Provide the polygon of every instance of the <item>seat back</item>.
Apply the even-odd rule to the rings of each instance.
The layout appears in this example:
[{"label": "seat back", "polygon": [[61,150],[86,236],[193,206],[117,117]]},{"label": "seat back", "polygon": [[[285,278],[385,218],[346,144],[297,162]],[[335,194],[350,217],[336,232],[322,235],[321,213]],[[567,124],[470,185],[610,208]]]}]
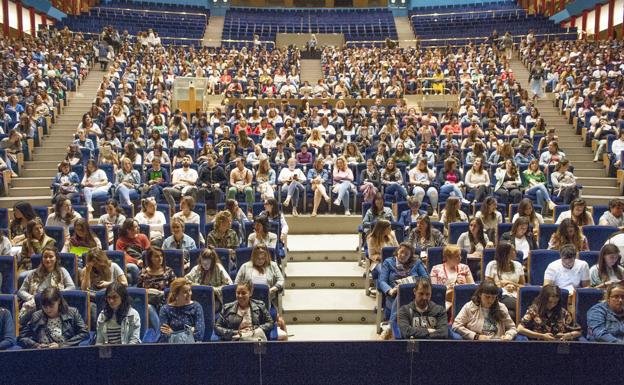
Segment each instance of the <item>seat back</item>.
[{"label": "seat back", "polygon": [[[267,307],[267,309],[270,309],[269,289],[268,285],[262,284],[255,284],[253,288],[252,298],[254,299],[263,301]],[[236,284],[221,287],[222,289],[222,293],[223,303],[226,304],[236,301]]]},{"label": "seat back", "polygon": [[[410,283],[408,284],[403,284],[399,285],[398,289],[397,300],[397,304],[399,308],[413,301],[415,296],[414,293],[415,283]],[[432,302],[444,307],[445,303],[446,287],[443,285],[432,285],[431,302]],[[404,338],[400,335],[394,337],[397,339]],[[399,314],[397,311],[397,324],[399,321]]]},{"label": "seat back", "polygon": [[[87,327],[87,330],[91,330],[90,307],[90,297],[88,292],[77,290],[66,290],[62,292],[62,296],[70,307],[76,308],[83,319]],[[35,301],[37,309],[41,309],[41,295],[40,293],[35,296]],[[94,319],[93,322],[97,322]]]},{"label": "seat back", "polygon": [[600,252],[598,251],[581,251],[579,254],[579,259],[584,261],[588,263],[588,265],[590,268],[598,263],[598,259]]},{"label": "seat back", "polygon": [[455,318],[461,309],[467,302],[471,300],[472,296],[476,290],[478,286],[474,284],[467,284],[465,285],[457,285],[454,287],[453,306],[453,319]]},{"label": "seat back", "polygon": [[0,308],[5,308],[10,312],[14,326],[16,336],[19,335],[19,325],[18,318],[19,310],[18,299],[16,295],[10,294],[0,294]]},{"label": "seat back", "polygon": [[[75,254],[71,253],[57,253],[60,260],[60,265],[66,269],[70,275],[75,284],[78,285],[78,258]],[[41,264],[42,254],[33,254],[31,257],[32,268],[35,269]]]},{"label": "seat back", "polygon": [[45,224],[49,215],[49,208],[46,206],[32,206],[34,211],[37,216],[41,218],[42,223]]},{"label": "seat back", "polygon": [[539,243],[538,247],[541,249],[548,249],[548,244],[552,235],[557,230],[558,226],[557,224],[539,224]]},{"label": "seat back", "polygon": [[215,304],[214,291],[213,287],[198,285],[194,285],[192,288],[192,299],[200,304],[202,307],[204,315],[204,321],[205,327],[203,341],[210,341],[214,331],[215,315]]},{"label": "seat back", "polygon": [[557,204],[554,209],[553,214],[553,222],[556,222],[560,214],[566,211],[570,210],[570,205],[566,204]]},{"label": "seat back", "polygon": [[45,226],[44,230],[46,234],[47,235],[55,240],[55,245],[59,251],[62,249],[65,243],[65,241],[64,228],[59,226]]},{"label": "seat back", "polygon": [[449,243],[452,244],[456,244],[461,234],[468,231],[469,227],[469,223],[467,222],[455,222],[457,223],[453,223],[449,224]]},{"label": "seat back", "polygon": [[108,231],[105,225],[89,225],[90,228],[100,241],[102,246],[102,249],[106,250],[108,246],[109,242],[108,237]]},{"label": "seat back", "polygon": [[[517,325],[525,314],[528,308],[533,302],[537,297],[542,289],[542,286],[524,286],[519,289],[518,300],[516,304],[516,320]],[[569,292],[566,290],[561,290],[561,294],[560,303],[562,307],[567,308]]]},{"label": "seat back", "polygon": [[17,259],[13,256],[0,256],[0,273],[2,276],[2,280],[0,288],[0,293],[5,294],[14,294],[17,290]]},{"label": "seat back", "polygon": [[589,249],[593,251],[599,251],[612,234],[618,231],[618,228],[613,226],[587,225],[582,227],[582,232],[586,237],[588,241]]},{"label": "seat back", "polygon": [[581,326],[582,330],[583,336],[588,336],[587,313],[590,308],[604,299],[604,291],[599,289],[591,288],[580,288],[576,290],[576,322]]},{"label": "seat back", "polygon": [[9,228],[9,219],[8,208],[0,208],[0,229],[5,229],[5,230]]},{"label": "seat back", "polygon": [[559,259],[560,257],[559,251],[555,250],[533,250],[530,254],[528,260],[529,282],[531,285],[542,286],[544,281],[544,274],[549,264]]},{"label": "seat back", "polygon": [[[427,264],[428,272],[430,273],[432,269],[435,265],[443,264],[443,247],[431,247],[427,249]],[[467,251],[463,249],[461,251],[461,263],[467,263]]]},{"label": "seat back", "polygon": [[127,273],[127,268],[125,259],[125,255],[123,251],[119,251],[107,250],[105,252],[109,259],[120,267],[124,273]]},{"label": "seat back", "polygon": [[601,216],[605,213],[603,212],[609,211],[609,209],[608,205],[593,205],[592,208],[592,213],[593,219],[595,224],[598,224]]},{"label": "seat back", "polygon": [[244,263],[248,262],[251,258],[252,248],[248,247],[243,247],[245,248],[240,248],[236,249],[235,256],[236,254],[236,271],[238,271]]},{"label": "seat back", "polygon": [[[512,223],[499,223],[497,229],[497,238],[496,243],[500,242],[502,234],[503,234],[512,230],[511,229],[513,225]],[[493,240],[489,240],[493,242],[495,241]]]},{"label": "seat back", "polygon": [[184,251],[175,249],[168,249],[163,251],[164,257],[166,265],[170,267],[175,273],[177,277],[184,277]]}]

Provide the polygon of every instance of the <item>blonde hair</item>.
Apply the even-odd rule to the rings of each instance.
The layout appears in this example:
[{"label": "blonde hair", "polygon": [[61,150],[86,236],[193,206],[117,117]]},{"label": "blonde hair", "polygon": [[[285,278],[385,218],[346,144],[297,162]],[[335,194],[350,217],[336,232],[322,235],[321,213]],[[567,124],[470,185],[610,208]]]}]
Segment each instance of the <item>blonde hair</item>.
[{"label": "blonde hair", "polygon": [[181,277],[182,278],[175,278],[170,285],[170,290],[169,295],[167,299],[167,303],[171,305],[171,304],[175,303],[177,297],[182,289],[186,286],[192,286],[192,283],[185,278]]}]

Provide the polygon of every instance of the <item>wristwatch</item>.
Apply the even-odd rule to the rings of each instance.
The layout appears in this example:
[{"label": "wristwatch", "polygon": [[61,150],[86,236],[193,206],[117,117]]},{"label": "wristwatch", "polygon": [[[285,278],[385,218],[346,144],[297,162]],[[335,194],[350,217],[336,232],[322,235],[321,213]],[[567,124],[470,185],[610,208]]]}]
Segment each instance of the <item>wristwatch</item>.
[{"label": "wristwatch", "polygon": [[474,340],[478,340],[481,334],[480,333],[476,333],[474,337]]}]

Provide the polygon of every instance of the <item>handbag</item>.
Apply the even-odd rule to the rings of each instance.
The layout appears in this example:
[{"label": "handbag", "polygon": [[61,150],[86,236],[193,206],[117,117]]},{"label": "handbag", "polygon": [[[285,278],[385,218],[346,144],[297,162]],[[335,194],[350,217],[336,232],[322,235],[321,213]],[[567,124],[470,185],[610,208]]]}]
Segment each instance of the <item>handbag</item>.
[{"label": "handbag", "polygon": [[193,332],[191,327],[185,324],[185,329],[171,333],[168,338],[168,342],[174,344],[180,344],[195,343]]}]

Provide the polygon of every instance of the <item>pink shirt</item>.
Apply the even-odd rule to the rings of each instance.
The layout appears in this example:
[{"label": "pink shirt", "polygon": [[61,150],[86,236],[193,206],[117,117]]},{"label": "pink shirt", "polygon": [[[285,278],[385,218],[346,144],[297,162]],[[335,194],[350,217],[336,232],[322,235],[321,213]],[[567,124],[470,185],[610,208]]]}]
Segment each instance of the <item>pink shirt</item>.
[{"label": "pink shirt", "polygon": [[337,168],[334,168],[333,173],[333,181],[336,182],[342,182],[343,180],[347,180],[351,182],[355,179],[354,178],[353,173],[351,169],[347,167],[345,171],[341,171]]}]

